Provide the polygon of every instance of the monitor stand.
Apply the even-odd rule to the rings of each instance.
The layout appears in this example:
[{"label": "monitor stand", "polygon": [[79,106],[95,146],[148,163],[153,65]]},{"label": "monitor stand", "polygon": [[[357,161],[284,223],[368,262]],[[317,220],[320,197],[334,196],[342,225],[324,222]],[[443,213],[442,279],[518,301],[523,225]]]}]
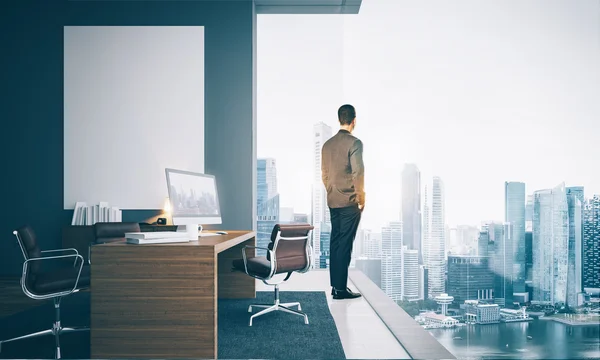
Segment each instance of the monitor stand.
[{"label": "monitor stand", "polygon": [[194,240],[198,240],[199,235],[202,230],[202,225],[196,224],[187,224],[183,225],[178,225],[177,230],[177,232],[184,232],[188,234],[188,239],[193,241]]}]

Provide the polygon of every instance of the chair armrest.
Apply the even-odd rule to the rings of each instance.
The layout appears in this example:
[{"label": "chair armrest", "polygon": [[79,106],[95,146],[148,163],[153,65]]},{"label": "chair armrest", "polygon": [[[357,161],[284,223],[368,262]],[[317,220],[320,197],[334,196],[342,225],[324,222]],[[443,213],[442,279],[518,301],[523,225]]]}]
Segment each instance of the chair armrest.
[{"label": "chair armrest", "polygon": [[251,248],[264,250],[271,251],[270,249],[263,247],[254,246],[250,245],[245,245],[243,248],[243,250],[247,248]]},{"label": "chair armrest", "polygon": [[[65,248],[63,249],[45,250],[41,251],[42,254],[48,253],[65,252],[72,252],[76,254],[79,254],[77,250],[74,248]],[[77,260],[79,259],[75,258],[73,265],[74,266],[76,266]]]},{"label": "chair armrest", "polygon": [[269,254],[270,266],[271,270],[269,278],[272,277],[276,269],[276,266],[275,255],[273,251],[269,249],[264,247],[260,247],[249,245],[245,245],[242,249],[242,256],[243,258],[245,271],[247,275],[251,276],[253,276],[248,273],[247,264],[247,260],[246,249],[248,248],[266,250]]},{"label": "chair armrest", "polygon": [[74,248],[65,248],[63,249],[45,250],[41,251],[41,253],[62,252],[74,252],[75,254],[79,254],[77,250]]},{"label": "chair armrest", "polygon": [[42,299],[51,298],[59,296],[63,296],[68,295],[74,292],[77,288],[84,262],[83,258],[80,254],[76,253],[76,254],[63,255],[55,256],[43,257],[31,258],[24,261],[21,282],[23,289],[26,290],[25,286],[27,273],[29,262],[61,259],[71,258],[75,258],[75,264],[77,260],[81,260],[74,286],[71,290],[61,292],[44,295],[35,295],[28,291],[25,293],[30,297],[36,299]]}]

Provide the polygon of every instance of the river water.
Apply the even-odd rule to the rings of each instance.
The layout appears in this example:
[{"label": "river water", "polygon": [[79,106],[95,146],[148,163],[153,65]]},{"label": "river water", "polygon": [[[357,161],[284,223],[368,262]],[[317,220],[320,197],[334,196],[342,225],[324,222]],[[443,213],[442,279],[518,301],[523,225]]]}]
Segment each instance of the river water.
[{"label": "river water", "polygon": [[[480,325],[469,325],[451,329],[439,329],[427,330],[454,355],[459,359],[592,359],[600,359],[600,326],[570,326],[552,321],[535,319],[529,322],[507,323]],[[461,336],[462,340],[454,339]],[[526,339],[529,335],[533,339]]]}]

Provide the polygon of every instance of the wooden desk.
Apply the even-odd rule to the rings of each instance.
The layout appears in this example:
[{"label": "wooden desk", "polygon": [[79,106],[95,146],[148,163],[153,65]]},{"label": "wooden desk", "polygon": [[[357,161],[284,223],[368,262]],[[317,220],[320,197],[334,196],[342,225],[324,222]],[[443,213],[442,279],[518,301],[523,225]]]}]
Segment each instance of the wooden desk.
[{"label": "wooden desk", "polygon": [[[217,298],[252,298],[256,296],[255,279],[240,272],[232,272],[232,260],[242,258],[241,248],[246,245],[255,245],[255,233],[247,231],[229,231],[228,235],[205,237],[189,243],[134,245],[123,243],[102,244],[91,248],[91,358],[217,358]],[[254,256],[254,251],[248,251],[248,256]]]},{"label": "wooden desk", "polygon": [[[88,251],[89,245],[93,243],[95,239],[94,225],[69,225],[63,227],[62,234],[62,248],[75,248],[87,263],[88,257]],[[144,232],[165,231],[177,231],[177,226],[172,225],[140,224],[140,231]]]}]

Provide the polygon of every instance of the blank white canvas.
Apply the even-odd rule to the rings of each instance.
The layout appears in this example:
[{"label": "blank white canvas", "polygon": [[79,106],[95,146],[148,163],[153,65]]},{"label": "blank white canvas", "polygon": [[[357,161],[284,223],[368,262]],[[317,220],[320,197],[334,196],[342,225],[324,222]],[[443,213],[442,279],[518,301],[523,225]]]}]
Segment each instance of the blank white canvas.
[{"label": "blank white canvas", "polygon": [[76,201],[85,201],[89,205],[104,201],[124,209],[162,209],[167,195],[165,167],[204,173],[204,27],[189,26],[65,26],[64,31],[64,209],[73,209]]}]

